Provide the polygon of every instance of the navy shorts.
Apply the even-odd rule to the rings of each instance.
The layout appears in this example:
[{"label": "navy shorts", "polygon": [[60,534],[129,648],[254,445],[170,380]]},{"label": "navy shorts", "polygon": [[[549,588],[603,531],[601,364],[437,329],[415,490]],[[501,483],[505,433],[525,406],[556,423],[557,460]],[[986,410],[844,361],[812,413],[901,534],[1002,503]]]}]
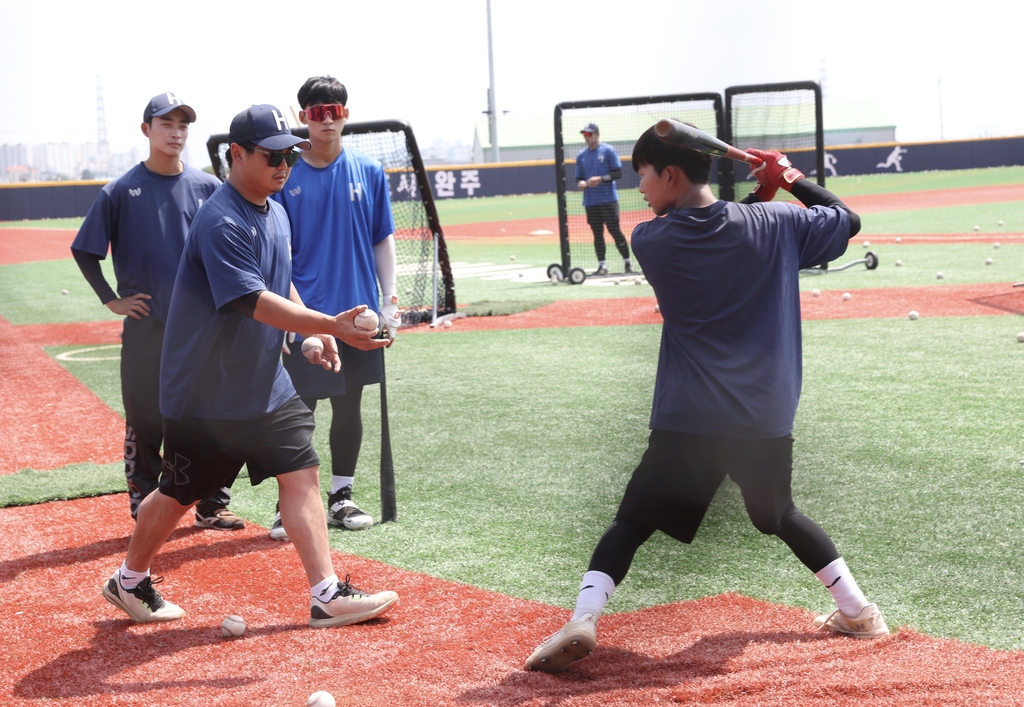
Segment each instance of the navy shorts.
[{"label": "navy shorts", "polygon": [[342,361],[342,370],[338,373],[325,370],[322,366],[311,364],[301,353],[301,338],[289,345],[292,354],[282,354],[282,361],[300,397],[307,399],[324,399],[345,394],[347,390],[380,383],[383,379],[382,349],[363,351],[350,346],[338,340]]},{"label": "navy shorts", "polygon": [[777,526],[792,506],[791,480],[793,438],[789,436],[767,439],[725,439],[685,433],[654,430],[650,436],[649,445],[627,486],[616,517],[630,520],[642,526],[653,527],[682,542],[688,543],[692,541],[717,490],[727,475],[741,488],[748,514],[759,528]]},{"label": "navy shorts", "polygon": [[250,483],[254,486],[271,477],[319,465],[319,457],[311,445],[315,424],[313,414],[297,395],[277,410],[255,420],[223,420],[186,417],[179,420],[164,419],[164,451],[160,491],[185,506],[206,498],[222,487],[231,487],[243,465],[247,465]]}]

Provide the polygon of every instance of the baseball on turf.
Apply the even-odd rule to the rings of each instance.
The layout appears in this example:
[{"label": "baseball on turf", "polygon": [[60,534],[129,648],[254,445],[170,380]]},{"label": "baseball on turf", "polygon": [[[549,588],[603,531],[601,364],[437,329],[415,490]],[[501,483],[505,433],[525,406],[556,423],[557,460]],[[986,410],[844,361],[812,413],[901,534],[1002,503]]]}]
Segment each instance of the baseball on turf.
[{"label": "baseball on turf", "polygon": [[377,314],[371,310],[367,309],[355,316],[354,324],[357,328],[366,331],[372,331],[377,329],[379,321]]},{"label": "baseball on turf", "polygon": [[66,295],[68,294],[68,290],[67,289],[63,289],[61,292],[62,295]]},{"label": "baseball on turf", "polygon": [[980,227],[977,225],[976,224],[973,228],[974,231],[979,231]]},{"label": "baseball on turf", "polygon": [[329,692],[323,691],[318,691],[311,694],[307,699],[307,707],[336,707],[336,702],[334,697]]},{"label": "baseball on turf", "polygon": [[997,225],[1002,226],[1004,223],[1002,219],[1001,219],[997,221]]},{"label": "baseball on turf", "polygon": [[899,259],[898,258],[895,262],[895,266],[900,267],[898,266],[902,266],[902,261]]},{"label": "baseball on turf", "polygon": [[222,636],[226,638],[233,637],[239,637],[244,635],[246,631],[246,625],[242,617],[235,615],[228,615],[223,621],[221,625],[221,630]]},{"label": "baseball on turf", "polygon": [[312,336],[304,339],[301,346],[302,354],[312,362],[314,357],[314,352],[318,352],[322,355],[324,348],[323,343],[319,338]]},{"label": "baseball on turf", "polygon": [[1017,336],[1017,341],[1020,343],[1024,343],[1024,332],[1019,332]]},{"label": "baseball on turf", "polygon": [[937,279],[944,279],[944,275],[942,272],[938,272],[936,276]]},{"label": "baseball on turf", "polygon": [[919,317],[918,312],[914,310],[910,311],[908,316],[910,320],[917,320]]},{"label": "baseball on turf", "polygon": [[1000,243],[999,242],[995,242],[993,246],[996,250],[997,249],[1000,247]]},{"label": "baseball on turf", "polygon": [[985,264],[987,265],[991,265],[993,262],[994,261],[990,258],[986,258]]}]

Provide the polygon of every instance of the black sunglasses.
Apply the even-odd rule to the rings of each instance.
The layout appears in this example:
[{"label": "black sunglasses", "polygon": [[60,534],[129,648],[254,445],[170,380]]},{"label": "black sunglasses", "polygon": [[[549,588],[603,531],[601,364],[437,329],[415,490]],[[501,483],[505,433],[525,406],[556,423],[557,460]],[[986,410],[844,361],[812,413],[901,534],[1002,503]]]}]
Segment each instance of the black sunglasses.
[{"label": "black sunglasses", "polygon": [[281,165],[282,161],[290,168],[295,165],[300,156],[300,152],[291,149],[286,152],[278,151],[272,151],[266,150],[257,146],[253,146],[253,150],[265,155],[269,166],[272,167],[277,167]]}]

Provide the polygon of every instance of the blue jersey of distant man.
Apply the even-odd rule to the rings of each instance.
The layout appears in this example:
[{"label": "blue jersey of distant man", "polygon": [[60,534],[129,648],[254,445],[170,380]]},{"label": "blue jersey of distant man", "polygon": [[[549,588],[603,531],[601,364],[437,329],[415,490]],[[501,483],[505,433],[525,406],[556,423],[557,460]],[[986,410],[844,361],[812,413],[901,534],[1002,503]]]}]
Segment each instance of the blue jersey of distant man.
[{"label": "blue jersey of distant man", "polygon": [[294,166],[284,191],[272,196],[283,204],[291,222],[293,282],[306,307],[332,315],[365,303],[371,310],[379,311],[379,297],[373,247],[394,232],[387,177],[381,163],[346,146],[332,164],[324,168],[316,168],[301,160]]},{"label": "blue jersey of distant man", "polygon": [[141,293],[149,294],[150,315],[162,323],[166,322],[177,267],[189,228],[200,207],[220,185],[220,181],[211,175],[188,166],[178,175],[164,176],[152,172],[140,163],[116,180],[105,185],[87,215],[72,244],[72,248],[105,258],[109,249],[112,254],[118,296],[122,298]]},{"label": "blue jersey of distant man", "polygon": [[[585,180],[595,176],[605,176],[612,170],[621,170],[622,166],[618,155],[614,148],[605,143],[600,143],[593,151],[586,147],[578,153],[576,160],[576,181]],[[602,183],[595,187],[588,187],[584,190],[583,207],[618,202],[617,191],[614,180]]]},{"label": "blue jersey of distant man", "polygon": [[846,249],[852,223],[844,209],[818,206],[805,209],[786,203],[741,204],[719,201],[707,207],[681,209],[637,226],[631,235],[634,252],[655,292],[664,319],[650,428],[726,438],[767,439],[790,435],[801,390],[802,370],[799,269],[838,258]]},{"label": "blue jersey of distant man", "polygon": [[230,183],[226,183],[202,206],[191,227],[180,263],[172,297],[162,352],[160,403],[161,412],[166,418],[253,419],[273,412],[296,394],[290,378],[279,361],[284,332],[242,315],[230,303],[252,292],[269,291],[287,299],[291,291],[290,230],[287,216],[279,203],[268,200],[266,211],[244,199]]}]

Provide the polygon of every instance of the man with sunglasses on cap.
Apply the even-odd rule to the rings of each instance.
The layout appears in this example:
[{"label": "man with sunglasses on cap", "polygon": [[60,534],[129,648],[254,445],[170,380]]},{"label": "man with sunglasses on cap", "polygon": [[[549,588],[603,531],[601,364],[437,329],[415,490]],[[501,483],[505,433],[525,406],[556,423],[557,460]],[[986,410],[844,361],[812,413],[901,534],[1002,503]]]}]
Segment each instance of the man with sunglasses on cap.
[{"label": "man with sunglasses on cap", "polygon": [[238,114],[230,124],[230,172],[227,182],[205,203],[192,224],[179,266],[168,317],[161,371],[161,409],[165,422],[163,473],[159,490],[143,500],[124,563],[102,587],[103,596],[138,622],[169,621],[185,615],[182,608],[165,600],[154,586],[162,579],[149,577],[155,555],[187,510],[213,489],[232,484],[244,463],[252,486],[272,477],[277,479],[282,520],[302,563],[311,592],[310,625],[318,629],[370,620],[386,612],[399,598],[391,590],[370,595],[338,580],[330,556],[325,515],[319,489],[319,459],[312,446],[314,415],[298,396],[279,359],[284,330],[320,338],[324,350],[312,362],[337,373],[341,363],[335,337],[363,351],[378,348],[386,343],[355,327],[355,317],[365,305],[331,316],[305,307],[291,283],[290,230],[287,214],[269,196],[282,190],[299,155],[295,147],[310,147],[308,142],[293,136],[281,111],[271,105],[256,105]]},{"label": "man with sunglasses on cap", "polygon": [[[290,178],[287,188],[273,197],[283,205],[291,222],[293,283],[306,305],[320,311],[343,311],[362,303],[380,314],[382,334],[392,340],[401,322],[398,306],[394,228],[387,177],[379,161],[342,144],[342,134],[348,115],[346,86],[331,76],[310,77],[298,91],[299,120],[308,126],[311,149],[304,151]],[[363,435],[361,404],[363,387],[383,382],[383,351],[362,351],[343,342],[339,347],[343,364],[340,376],[308,365],[302,355],[285,354],[283,363],[303,401],[314,411],[318,400],[329,399],[331,406],[330,448],[332,462],[327,517],[330,526],[357,531],[371,526],[374,520],[352,501],[354,478]],[[270,534],[272,539],[288,541],[278,511]]]},{"label": "man with sunglasses on cap", "polygon": [[608,275],[604,230],[606,225],[624,262],[624,272],[632,273],[629,248],[619,223],[619,205],[615,181],[622,177],[621,160],[613,147],[600,141],[599,127],[591,121],[581,131],[588,146],[578,153],[576,160],[576,176],[578,188],[584,190],[583,203],[587,219],[593,234],[598,267],[593,274],[599,276]]},{"label": "man with sunglasses on cap", "polygon": [[[135,518],[141,501],[158,487],[161,468],[162,422],[159,403],[159,374],[164,331],[174,280],[188,230],[200,206],[221,184],[215,177],[184,164],[181,159],[191,123],[196,119],[195,111],[172,92],[155,95],[146,106],[141,130],[150,142],[149,158],[103,188],[72,243],[71,251],[82,272],[102,303],[119,316],[124,316],[120,373],[125,419],[124,459],[131,514]],[[231,498],[228,488],[217,488],[195,507],[195,527],[233,531],[244,527],[244,521],[227,508]],[[112,252],[118,293],[109,286],[99,262],[106,257],[109,248]]]}]

